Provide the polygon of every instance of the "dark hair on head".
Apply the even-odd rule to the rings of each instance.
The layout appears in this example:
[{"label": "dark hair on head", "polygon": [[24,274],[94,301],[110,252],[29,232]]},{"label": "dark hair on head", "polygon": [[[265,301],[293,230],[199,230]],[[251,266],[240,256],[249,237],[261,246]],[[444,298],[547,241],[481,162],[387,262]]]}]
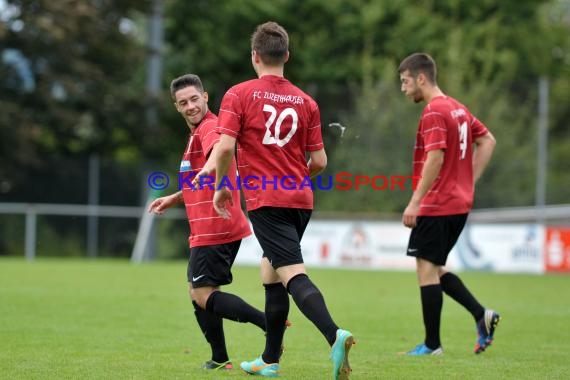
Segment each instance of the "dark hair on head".
[{"label": "dark hair on head", "polygon": [[271,66],[276,66],[285,63],[289,44],[289,38],[285,29],[275,22],[270,21],[257,26],[251,38],[251,49],[257,52],[261,58],[264,64]]},{"label": "dark hair on head", "polygon": [[200,93],[204,92],[203,86],[201,80],[198,75],[192,74],[186,74],[175,79],[171,81],[170,89],[171,97],[176,100],[175,96],[176,92],[182,89],[190,86],[194,86]]},{"label": "dark hair on head", "polygon": [[435,60],[429,55],[425,53],[414,53],[405,58],[400,64],[398,70],[399,73],[402,73],[408,70],[412,76],[416,76],[421,73],[425,75],[432,84],[436,84],[437,70]]}]

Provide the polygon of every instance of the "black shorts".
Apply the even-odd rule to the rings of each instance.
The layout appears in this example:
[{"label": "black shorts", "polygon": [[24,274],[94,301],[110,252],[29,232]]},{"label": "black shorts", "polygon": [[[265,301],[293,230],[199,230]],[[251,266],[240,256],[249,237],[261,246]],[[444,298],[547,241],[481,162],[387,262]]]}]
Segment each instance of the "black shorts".
[{"label": "black shorts", "polygon": [[241,243],[241,239],[236,241],[224,244],[194,247],[190,249],[190,256],[187,269],[188,282],[195,288],[210,286],[214,287],[224,285],[230,284],[233,279],[231,269],[237,255]]},{"label": "black shorts", "polygon": [[248,213],[256,237],[263,251],[263,257],[267,257],[274,269],[285,266],[303,263],[303,260],[300,243],[302,237],[311,217],[312,210],[291,208],[262,207]]},{"label": "black shorts", "polygon": [[407,255],[421,258],[431,262],[437,265],[444,266],[450,252],[457,241],[463,229],[467,219],[468,214],[458,214],[460,215],[437,216],[421,216],[417,217],[417,226],[412,229],[407,250]]}]

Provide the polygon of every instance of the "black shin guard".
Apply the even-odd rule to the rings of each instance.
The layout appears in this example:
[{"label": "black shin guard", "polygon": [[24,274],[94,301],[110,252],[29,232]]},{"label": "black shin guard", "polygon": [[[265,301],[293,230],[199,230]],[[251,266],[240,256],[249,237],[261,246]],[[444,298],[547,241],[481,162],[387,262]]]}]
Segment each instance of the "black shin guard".
[{"label": "black shin guard", "polygon": [[286,326],[285,325],[289,310],[289,296],[284,286],[280,283],[275,283],[271,284],[264,284],[265,290],[265,313],[267,329],[266,336],[266,345],[261,358],[267,363],[278,363],[280,357],[283,338]]},{"label": "black shin guard", "polygon": [[327,308],[323,297],[320,291],[312,282],[306,274],[299,274],[290,279],[287,285],[287,290],[292,296],[297,306],[301,311],[320,331],[324,336],[331,347],[336,339],[336,332],[338,327],[334,322]]},{"label": "black shin guard", "polygon": [[236,295],[219,291],[214,291],[209,297],[206,303],[206,310],[222,318],[229,319],[233,321],[244,323],[250,323],[254,324],[265,331],[266,329],[264,313],[252,306]]},{"label": "black shin guard", "polygon": [[485,308],[481,305],[467,288],[458,276],[450,272],[446,272],[440,279],[442,290],[449,296],[461,305],[471,313],[476,322],[484,317]]},{"label": "black shin guard", "polygon": [[193,307],[194,305],[196,319],[201,329],[206,340],[210,345],[212,353],[212,359],[220,364],[230,359],[229,358],[227,352],[222,318],[217,316],[210,312],[201,308],[196,302],[192,301]]},{"label": "black shin guard", "polygon": [[441,346],[440,337],[440,330],[441,312],[443,304],[443,297],[440,284],[436,284],[432,285],[420,286],[421,300],[424,324],[426,337],[425,338],[425,343],[428,348],[435,349]]}]

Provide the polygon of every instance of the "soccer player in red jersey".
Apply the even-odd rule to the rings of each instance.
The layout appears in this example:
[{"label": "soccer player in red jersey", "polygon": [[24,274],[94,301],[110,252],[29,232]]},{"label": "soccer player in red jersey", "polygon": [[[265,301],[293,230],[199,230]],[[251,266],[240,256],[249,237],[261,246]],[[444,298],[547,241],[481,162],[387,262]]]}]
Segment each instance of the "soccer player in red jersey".
[{"label": "soccer player in red jersey", "polygon": [[416,257],[416,267],[420,291],[425,332],[425,341],[409,351],[408,355],[438,355],[443,353],[440,338],[440,323],[444,292],[467,309],[475,319],[478,335],[474,353],[483,352],[492,342],[494,332],[500,318],[495,311],[484,308],[476,299],[457,276],[444,268],[449,253],[455,244],[464,226],[473,203],[474,186],[490,160],[496,143],[492,134],[465,106],[442,92],[436,82],[436,65],[432,57],[423,53],[414,53],[403,60],[399,67],[401,91],[415,102],[426,102],[419,124],[413,156],[413,174],[422,176],[403,214],[403,224],[412,229],[407,250],[407,255]]},{"label": "soccer player in red jersey", "polygon": [[[325,168],[327,161],[321,134],[320,112],[317,103],[308,95],[284,78],[284,66],[289,57],[287,31],[275,22],[268,22],[257,26],[251,38],[251,62],[259,78],[240,83],[230,88],[223,97],[220,108],[218,124],[221,135],[216,167],[216,189],[213,205],[221,216],[234,218],[236,214],[229,209],[237,200],[227,186],[220,186],[224,175],[232,170],[229,166],[237,143],[238,169],[242,180],[248,213],[256,236],[264,252],[261,262],[261,275],[266,297],[265,310],[267,325],[266,346],[261,356],[250,362],[244,362],[240,365],[246,372],[271,377],[277,376],[279,369],[279,351],[289,310],[289,293],[300,310],[322,333],[331,347],[334,379],[347,379],[350,372],[348,353],[355,340],[351,333],[338,327],[330,315],[321,292],[308,277],[302,256],[300,242],[311,216],[313,205],[313,195],[311,186],[303,182],[305,178],[315,176]],[[254,176],[261,179],[261,185],[253,185],[247,181]],[[286,178],[291,180],[298,186],[284,186]]]},{"label": "soccer player in red jersey", "polygon": [[[198,323],[212,350],[212,358],[202,366],[206,369],[229,369],[233,368],[226,349],[222,318],[245,323],[252,323],[265,331],[265,316],[261,311],[253,307],[237,296],[220,290],[220,286],[230,284],[232,280],[231,268],[237,254],[242,238],[251,235],[251,230],[238,202],[230,207],[233,216],[232,221],[219,217],[212,206],[213,190],[206,186],[195,188],[188,179],[195,173],[204,168],[216,168],[214,159],[220,135],[216,132],[217,116],[208,110],[208,94],[204,90],[200,78],[192,74],[187,74],[171,81],[171,93],[176,109],[183,117],[190,130],[190,136],[181,161],[180,174],[182,190],[174,194],[156,199],[150,205],[148,211],[161,214],[167,209],[177,204],[185,204],[190,227],[190,256],[187,271],[190,294]],[[230,179],[236,182],[236,171],[235,160],[230,160]],[[231,194],[239,200],[239,191],[235,189]]]}]

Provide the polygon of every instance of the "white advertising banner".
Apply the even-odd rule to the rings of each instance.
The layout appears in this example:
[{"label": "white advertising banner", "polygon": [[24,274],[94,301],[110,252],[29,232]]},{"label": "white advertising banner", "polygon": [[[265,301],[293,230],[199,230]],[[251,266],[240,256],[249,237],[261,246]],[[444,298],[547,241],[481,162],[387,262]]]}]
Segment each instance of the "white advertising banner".
[{"label": "white advertising banner", "polygon": [[[399,223],[392,222],[338,221],[311,220],[302,239],[302,249],[304,260],[307,266],[318,267],[340,267],[370,269],[402,269],[411,270],[415,268],[415,263],[413,259],[405,255],[410,230]],[[258,264],[262,251],[254,236],[243,240],[236,263],[249,264]]]},{"label": "white advertising banner", "polygon": [[[356,268],[363,269],[415,270],[415,260],[406,255],[407,246],[410,230],[398,222],[346,221],[313,220],[309,224],[302,240],[302,251],[306,265],[312,267]],[[544,272],[543,253],[545,234],[543,226],[532,224],[467,224],[458,242],[449,256],[447,267],[453,270],[475,270],[505,272],[523,272],[540,273]],[[250,236],[243,241],[235,264],[257,265],[262,255],[262,249],[254,236]]]},{"label": "white advertising banner", "polygon": [[543,255],[545,236],[545,230],[543,226],[535,224],[468,224],[465,228],[449,257],[449,262],[459,269],[468,270],[483,270],[499,272],[521,272],[542,273],[544,269]]}]

